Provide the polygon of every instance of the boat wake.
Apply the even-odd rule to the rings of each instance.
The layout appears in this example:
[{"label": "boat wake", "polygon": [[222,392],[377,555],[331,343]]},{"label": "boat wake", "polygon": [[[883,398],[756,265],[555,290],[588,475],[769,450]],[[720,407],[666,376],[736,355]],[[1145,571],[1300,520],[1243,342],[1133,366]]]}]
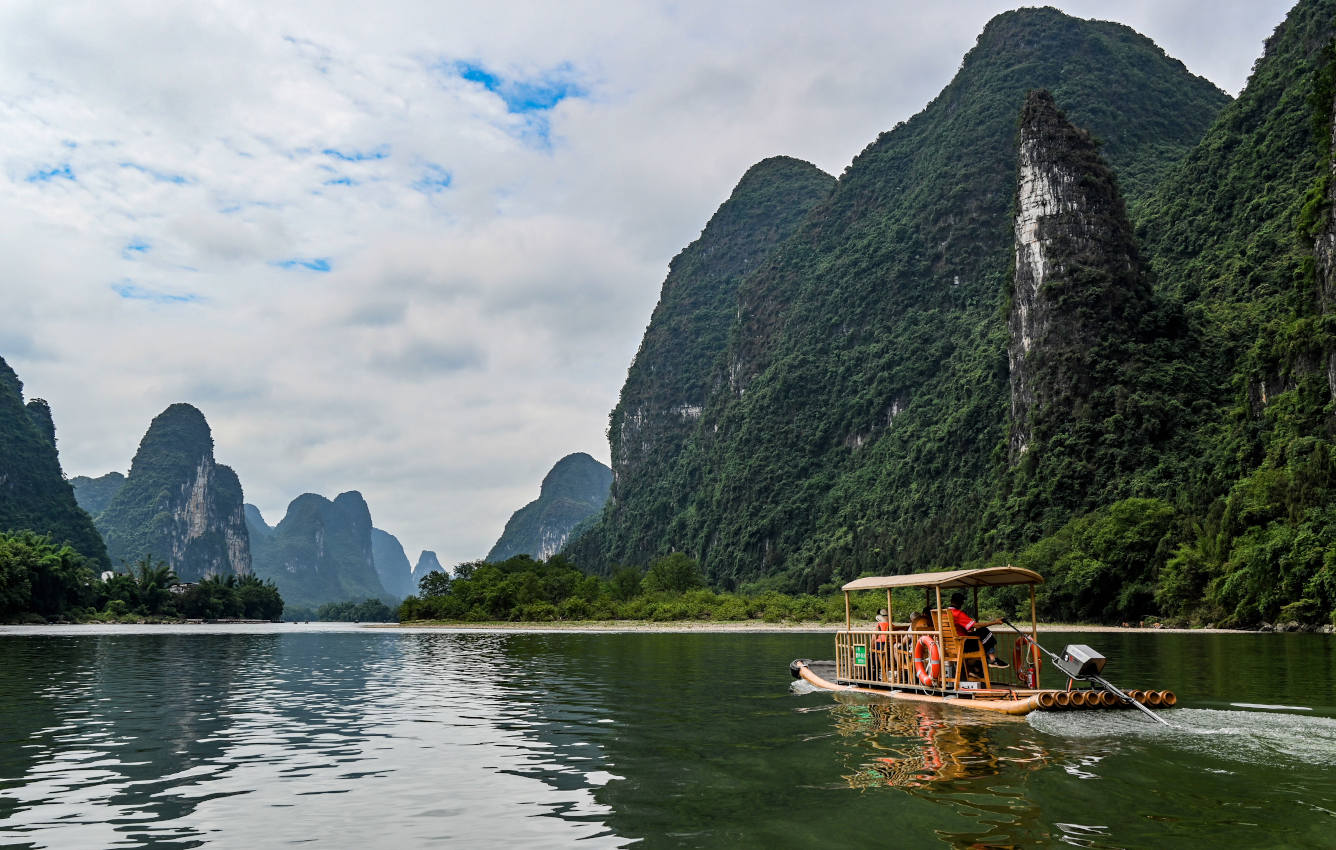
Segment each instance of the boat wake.
[{"label": "boat wake", "polygon": [[796,695],[805,695],[819,692],[823,692],[823,689],[819,688],[807,681],[802,679],[796,679],[790,685],[790,692]]},{"label": "boat wake", "polygon": [[1255,764],[1281,764],[1297,760],[1314,762],[1336,760],[1336,718],[1281,714],[1271,711],[1235,711],[1188,708],[1160,712],[1170,725],[1157,724],[1144,717],[1130,713],[1066,713],[1034,712],[1027,719],[1032,728],[1043,733],[1067,738],[1096,739],[1144,740],[1196,753]]}]

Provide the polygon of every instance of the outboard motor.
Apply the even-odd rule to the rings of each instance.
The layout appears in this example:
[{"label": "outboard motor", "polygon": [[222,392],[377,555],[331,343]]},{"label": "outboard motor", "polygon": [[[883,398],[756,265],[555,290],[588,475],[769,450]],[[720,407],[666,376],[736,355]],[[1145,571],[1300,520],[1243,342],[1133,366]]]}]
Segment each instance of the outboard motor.
[{"label": "outboard motor", "polygon": [[1055,664],[1060,670],[1070,678],[1083,679],[1099,675],[1105,666],[1106,658],[1088,646],[1084,645],[1069,645],[1063,649],[1061,657],[1056,659]]}]

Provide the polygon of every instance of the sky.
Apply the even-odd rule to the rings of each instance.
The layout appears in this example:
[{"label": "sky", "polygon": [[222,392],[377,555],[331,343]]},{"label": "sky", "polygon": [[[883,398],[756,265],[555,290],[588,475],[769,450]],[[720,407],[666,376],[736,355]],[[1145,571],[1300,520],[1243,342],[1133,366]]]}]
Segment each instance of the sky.
[{"label": "sky", "polygon": [[[557,459],[581,450],[607,463],[606,423],[674,255],[693,240],[751,163],[779,153],[807,160],[836,176],[878,134],[922,109],[950,79],[988,20],[1013,5],[983,0],[956,2],[626,2],[622,0],[466,3],[414,0],[287,2],[7,1],[0,8],[0,350],[25,383],[26,396],[50,401],[67,476],[125,472],[150,420],[175,401],[199,406],[213,429],[216,459],[238,471],[247,498],[275,525],[300,493],[362,492],[377,526],[399,537],[411,561],[429,548],[447,565],[482,558]],[[1228,92],[1236,95],[1290,0],[1074,0],[1053,3],[1070,14],[1125,22]]]}]

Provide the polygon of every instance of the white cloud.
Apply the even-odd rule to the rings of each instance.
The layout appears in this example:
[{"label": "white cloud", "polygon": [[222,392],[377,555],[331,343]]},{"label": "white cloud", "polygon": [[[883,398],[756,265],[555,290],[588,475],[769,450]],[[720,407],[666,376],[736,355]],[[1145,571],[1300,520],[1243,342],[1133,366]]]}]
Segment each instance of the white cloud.
[{"label": "white cloud", "polygon": [[[835,174],[879,132],[919,110],[947,82],[988,18],[1008,5],[984,0],[950,4],[761,2],[706,4],[385,2],[369,14],[364,3],[122,2],[14,2],[0,8],[0,248],[6,267],[0,349],[35,395],[51,401],[68,474],[125,470],[149,419],[176,400],[199,404],[214,427],[218,458],[238,470],[247,494],[273,523],[300,492],[363,491],[377,525],[399,536],[411,556],[435,548],[446,563],[482,556],[558,457],[580,450],[606,460],[605,423],[672,256],[694,237],[749,164],[777,153],[799,156]],[[1116,15],[1234,92],[1287,3],[1121,3]],[[1073,0],[1059,5],[1078,15],[1108,16],[1105,3]]]}]

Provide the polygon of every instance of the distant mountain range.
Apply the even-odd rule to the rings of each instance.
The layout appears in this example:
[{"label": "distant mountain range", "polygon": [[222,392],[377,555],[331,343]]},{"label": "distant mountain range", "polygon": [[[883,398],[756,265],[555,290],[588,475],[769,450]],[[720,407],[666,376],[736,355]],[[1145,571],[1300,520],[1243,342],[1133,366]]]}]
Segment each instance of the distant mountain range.
[{"label": "distant mountain range", "polygon": [[370,526],[370,512],[359,493],[344,493],[332,502],[311,493],[297,498],[277,527],[270,528],[256,506],[243,504],[241,485],[232,469],[215,463],[210,429],[201,411],[187,404],[174,404],[153,420],[140,445],[127,476],[115,471],[96,478],[78,476],[69,482],[80,509],[92,516],[113,564],[132,564],[145,556],[166,561],[183,581],[196,581],[204,576],[249,573],[274,580],[289,607],[314,608],[325,603],[375,598],[394,603],[417,590],[408,561],[395,536]]}]

